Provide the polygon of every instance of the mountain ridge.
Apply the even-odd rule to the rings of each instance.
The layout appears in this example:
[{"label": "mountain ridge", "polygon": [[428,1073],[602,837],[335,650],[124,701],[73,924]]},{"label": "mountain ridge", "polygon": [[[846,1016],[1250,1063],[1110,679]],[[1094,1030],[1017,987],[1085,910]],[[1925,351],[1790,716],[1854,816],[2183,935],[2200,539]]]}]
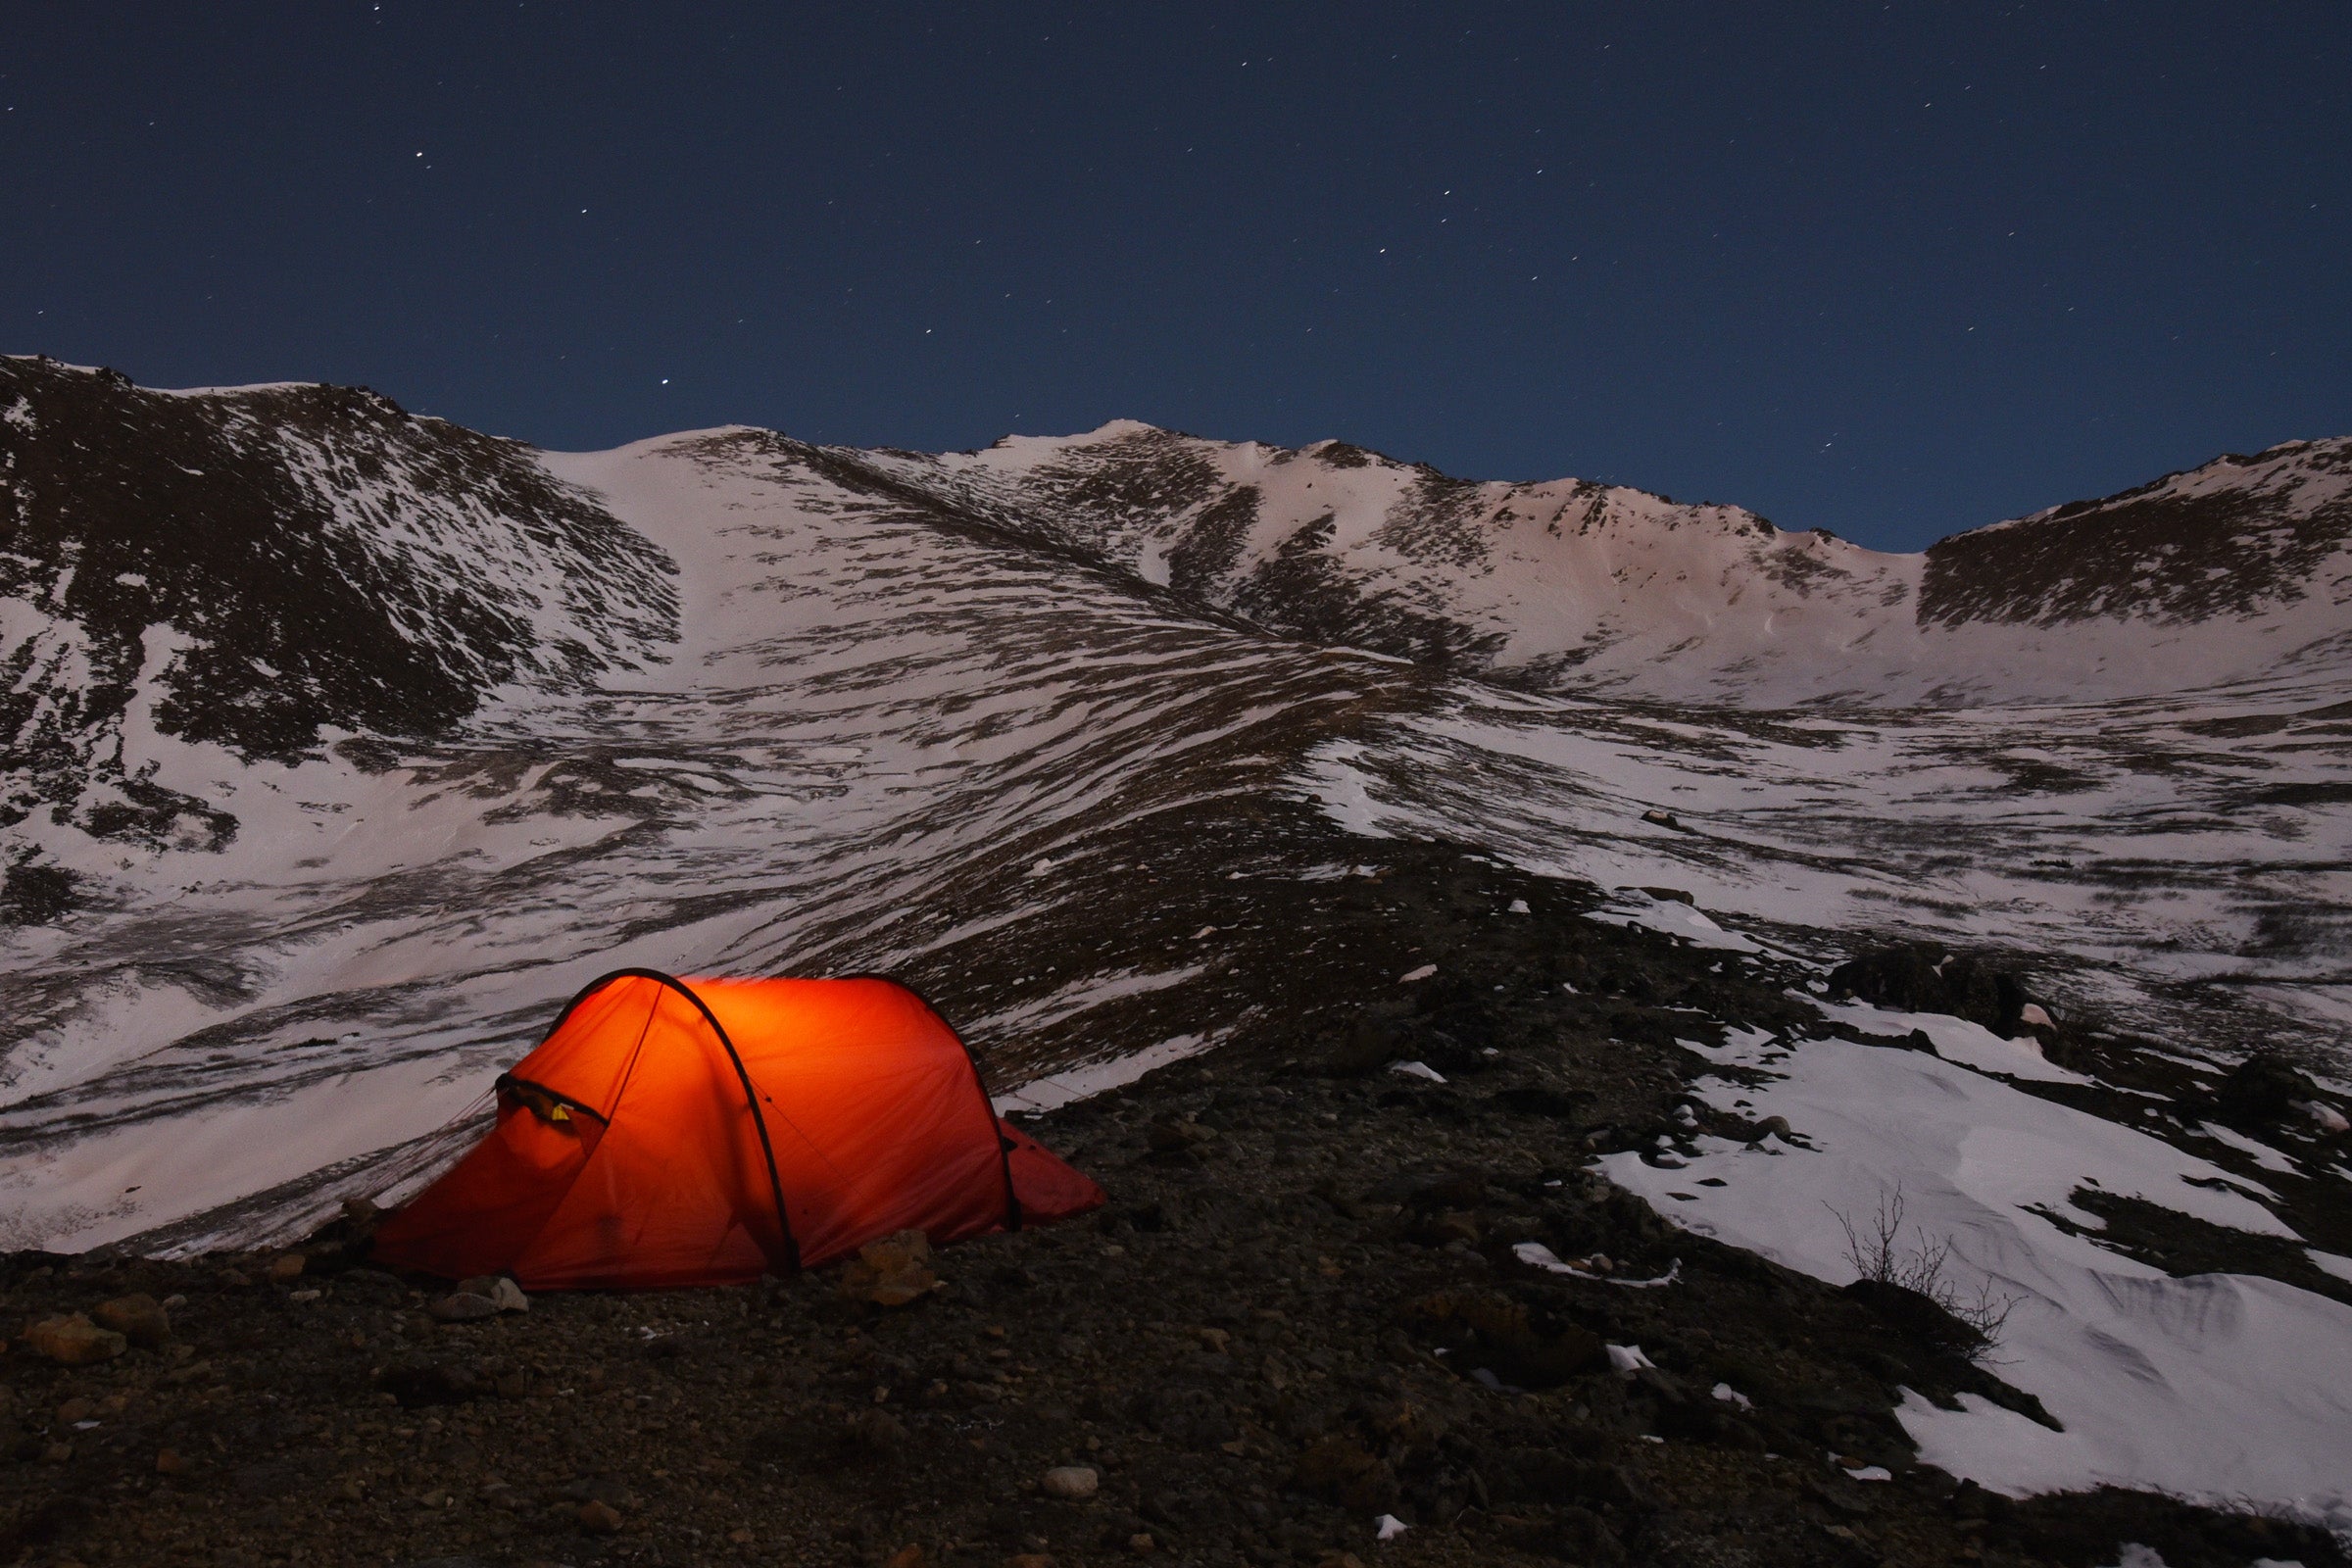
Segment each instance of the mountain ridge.
[{"label": "mountain ridge", "polygon": [[[2250,673],[2279,651],[2249,654],[2232,619],[2306,650],[2339,632],[2352,586],[2352,440],[2283,443],[2250,459],[2228,456],[2109,498],[2071,503],[1947,537],[1913,555],[1871,551],[1820,530],[1785,530],[1737,506],[1675,503],[1652,492],[1575,479],[1523,483],[1461,480],[1331,440],[1293,450],[1185,436],[1130,420],[1077,436],[1012,438],[964,454],[837,453],[956,504],[975,508],[1286,635],[1352,638],[1358,645],[1537,690],[1589,689],[1770,707],[1827,701],[1904,704],[2119,696],[2153,689],[2122,627],[2140,620],[2176,651],[2172,664],[2219,681]],[[1314,482],[1283,470],[1319,469],[1326,497],[1308,501]],[[1355,482],[1368,470],[1390,478],[1386,495]]]},{"label": "mountain ridge", "polygon": [[412,416],[369,390],[295,385],[178,394],[142,391],[117,373],[0,359],[0,721],[9,767],[0,820],[14,822],[40,808],[77,813],[96,827],[155,841],[203,821],[206,835],[230,830],[199,805],[122,767],[121,728],[145,721],[195,744],[219,744],[244,760],[290,760],[316,751],[323,734],[431,734],[471,713],[488,691],[512,681],[564,686],[652,658],[675,635],[674,602],[656,555],[583,496],[551,480],[525,447]]}]

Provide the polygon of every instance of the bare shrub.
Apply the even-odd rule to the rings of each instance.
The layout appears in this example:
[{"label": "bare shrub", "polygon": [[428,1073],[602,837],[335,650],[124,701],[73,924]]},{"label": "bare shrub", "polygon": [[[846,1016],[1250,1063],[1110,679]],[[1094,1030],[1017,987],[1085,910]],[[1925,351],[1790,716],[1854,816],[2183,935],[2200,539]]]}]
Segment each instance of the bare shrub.
[{"label": "bare shrub", "polygon": [[1911,1226],[1911,1240],[1905,1242],[1905,1196],[1899,1183],[1890,1192],[1884,1189],[1875,1212],[1861,1224],[1843,1210],[1830,1207],[1846,1237],[1845,1257],[1862,1279],[1898,1287],[1923,1297],[1980,1337],[1968,1351],[1971,1360],[1985,1361],[1994,1349],[2018,1298],[1995,1291],[1988,1279],[1972,1295],[1965,1293],[1951,1275],[1951,1239],[1932,1240],[1920,1226]]}]

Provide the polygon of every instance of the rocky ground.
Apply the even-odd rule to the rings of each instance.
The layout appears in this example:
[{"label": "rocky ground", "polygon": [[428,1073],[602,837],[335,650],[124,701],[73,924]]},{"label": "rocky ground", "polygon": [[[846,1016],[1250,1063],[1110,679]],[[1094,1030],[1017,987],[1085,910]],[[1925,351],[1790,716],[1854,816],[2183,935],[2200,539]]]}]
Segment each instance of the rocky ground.
[{"label": "rocky ground", "polygon": [[[1940,1399],[1970,1390],[2033,1413],[1973,1331],[1916,1296],[1887,1288],[1838,1290],[1681,1231],[1583,1170],[1593,1153],[1709,1132],[1763,1136],[1684,1098],[1700,1060],[1678,1045],[1733,1019],[1779,1030],[1817,1027],[1792,969],[1582,918],[1592,895],[1440,847],[1381,844],[1382,872],[1321,885],[1315,958],[1265,980],[1270,1003],[1222,1050],[1036,1119],[1038,1135],[1106,1186],[1110,1205],[1069,1225],[963,1244],[929,1259],[940,1288],[885,1308],[839,1268],[741,1289],[624,1296],[550,1295],[472,1322],[435,1316],[448,1286],[368,1266],[362,1218],[296,1251],[177,1261],[18,1254],[0,1263],[0,1312],[15,1339],[0,1361],[0,1561],[12,1563],[490,1563],[1084,1564],[2053,1563],[2095,1568],[2139,1542],[2175,1568],[2274,1559],[2343,1563],[2331,1539],[2290,1524],[2118,1492],[2009,1502],[1921,1464],[1891,1411],[1901,1385]],[[1320,1008],[1280,1004],[1302,982],[1341,1000]],[[1522,1259],[1528,1242],[1573,1266],[1563,1273]]]}]

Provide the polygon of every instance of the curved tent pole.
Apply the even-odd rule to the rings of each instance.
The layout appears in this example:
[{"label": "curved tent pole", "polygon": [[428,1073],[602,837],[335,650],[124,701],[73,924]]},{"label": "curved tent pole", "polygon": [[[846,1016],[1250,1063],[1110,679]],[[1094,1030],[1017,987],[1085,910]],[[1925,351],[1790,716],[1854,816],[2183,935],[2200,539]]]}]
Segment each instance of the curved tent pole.
[{"label": "curved tent pole", "polygon": [[759,1094],[738,1052],[724,1028],[704,1001],[678,978],[661,971],[638,966],[613,970],[590,982],[569,1002],[543,1041],[553,1037],[587,999],[612,983],[624,978],[648,979],[676,992],[692,1004],[710,1025],[736,1070],[757,1129],[790,1270],[796,1273],[801,1270],[800,1248],[792,1231],[770,1137],[759,1104]]}]

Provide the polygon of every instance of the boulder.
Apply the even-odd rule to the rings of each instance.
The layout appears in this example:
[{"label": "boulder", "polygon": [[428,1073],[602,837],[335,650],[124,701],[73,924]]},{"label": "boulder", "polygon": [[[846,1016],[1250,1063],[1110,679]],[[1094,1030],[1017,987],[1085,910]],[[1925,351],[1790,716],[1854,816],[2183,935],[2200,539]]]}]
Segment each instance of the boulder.
[{"label": "boulder", "polygon": [[1970,956],[1950,954],[1935,943],[1907,943],[1870,950],[1836,967],[1828,978],[1832,996],[1850,996],[1892,1010],[1943,1013],[1970,1019],[2006,1039],[2025,1031],[2023,1016],[2030,1003],[2021,977]]},{"label": "boulder", "polygon": [[2257,1052],[2230,1071],[2214,1093],[2215,1113],[2218,1120],[2248,1129],[2266,1129],[2308,1118],[2304,1105],[2320,1102],[2318,1086],[2280,1055],[2272,1052]]},{"label": "boulder", "polygon": [[86,1365],[109,1360],[123,1354],[129,1343],[123,1333],[98,1327],[83,1313],[48,1317],[29,1326],[22,1341],[31,1350],[63,1365]]},{"label": "boulder", "polygon": [[172,1339],[168,1313],[152,1297],[142,1293],[116,1298],[101,1303],[92,1314],[98,1326],[122,1334],[129,1344],[144,1348],[160,1348]]}]

